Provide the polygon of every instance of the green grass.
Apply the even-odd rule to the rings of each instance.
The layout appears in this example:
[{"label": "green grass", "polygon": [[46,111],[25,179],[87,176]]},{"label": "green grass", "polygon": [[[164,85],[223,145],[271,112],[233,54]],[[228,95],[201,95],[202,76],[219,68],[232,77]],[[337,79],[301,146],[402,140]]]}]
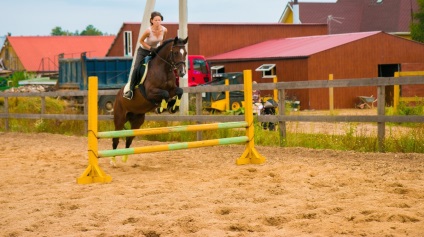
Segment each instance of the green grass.
[{"label": "green grass", "polygon": [[[41,132],[70,135],[84,135],[84,121],[61,120],[57,119],[9,119],[9,127],[10,131],[19,132],[36,133]],[[41,114],[41,98],[33,97],[14,97],[9,99],[9,113],[26,114]],[[77,111],[67,107],[63,101],[47,97],[45,100],[46,109],[45,114],[77,114]],[[3,110],[4,102],[4,98],[0,98],[0,106]],[[1,126],[1,131],[4,131],[4,126]],[[4,125],[4,118],[0,122]]]},{"label": "green grass", "polygon": [[[378,146],[377,134],[367,134],[363,131],[358,131],[358,123],[348,123],[342,126],[343,134],[316,134],[303,132],[300,123],[295,122],[294,129],[288,130],[286,140],[281,139],[278,131],[273,131],[263,130],[257,121],[255,121],[255,145],[270,146],[301,147],[316,149],[328,149],[348,151],[371,152],[378,152]],[[390,129],[386,134],[385,147],[386,152],[420,153],[424,153],[424,124],[417,123],[397,124],[388,124],[385,125]],[[41,132],[70,135],[87,136],[84,134],[85,126],[84,121],[78,121],[51,119],[9,119],[9,125],[10,131],[17,132],[37,133]],[[36,114],[41,112],[41,105],[40,98],[30,97],[9,98],[9,112],[16,113]],[[144,136],[135,138],[154,141],[164,141],[180,142],[195,141],[197,137],[196,132],[183,132],[177,133]],[[52,98],[46,98],[46,114],[77,114],[79,111],[67,107],[63,101]],[[224,129],[220,130],[202,131],[202,138],[205,140],[239,136],[245,135],[245,129]],[[147,121],[142,128],[149,128],[195,124],[188,122],[182,122]],[[412,109],[408,107],[401,107],[396,113],[413,113],[417,115],[423,115],[423,107],[420,104]],[[110,131],[115,129],[112,121],[99,121],[99,131]],[[414,128],[410,132],[403,134],[396,134],[394,127],[404,126],[407,128]],[[3,110],[4,99],[0,97],[0,109]],[[388,108],[387,114],[394,113],[393,108]],[[4,119],[0,119],[0,124],[4,124]],[[0,126],[0,131],[4,131],[4,126]]]}]

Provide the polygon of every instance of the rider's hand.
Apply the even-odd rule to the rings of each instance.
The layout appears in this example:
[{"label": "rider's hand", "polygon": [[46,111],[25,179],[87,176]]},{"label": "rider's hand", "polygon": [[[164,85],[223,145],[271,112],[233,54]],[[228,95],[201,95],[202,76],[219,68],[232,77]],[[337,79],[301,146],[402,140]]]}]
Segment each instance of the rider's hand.
[{"label": "rider's hand", "polygon": [[153,47],[151,47],[150,50],[151,54],[156,54],[156,52],[157,48]]}]

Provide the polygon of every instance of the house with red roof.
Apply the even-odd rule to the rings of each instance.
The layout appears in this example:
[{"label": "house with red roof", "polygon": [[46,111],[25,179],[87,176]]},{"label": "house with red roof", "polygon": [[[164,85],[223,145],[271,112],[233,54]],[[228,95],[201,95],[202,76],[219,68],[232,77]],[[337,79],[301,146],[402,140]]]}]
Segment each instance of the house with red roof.
[{"label": "house with red roof", "polygon": [[8,70],[17,71],[22,71],[38,73],[49,73],[58,71],[58,61],[59,57],[70,58],[79,58],[82,52],[86,52],[87,56],[92,57],[105,57],[115,37],[113,36],[7,36],[3,46],[0,52],[0,57]]},{"label": "house with red roof", "polygon": [[[328,80],[331,73],[335,80],[339,79],[393,77],[395,71],[424,70],[424,44],[379,31],[311,36],[273,39],[207,58],[211,66],[224,66],[225,72],[241,72],[247,69],[252,70],[252,79],[260,83],[270,83],[276,75],[279,82],[285,82],[319,80]],[[297,89],[287,91],[288,98],[300,100],[302,109],[329,109],[329,102],[328,89]],[[358,88],[334,88],[335,108],[353,108],[359,96],[366,96],[377,95],[376,87],[362,87]],[[386,104],[391,105],[393,101],[393,87],[387,86],[386,91]],[[421,88],[415,96],[424,96],[424,88]],[[272,91],[261,93],[261,95],[272,94]]]},{"label": "house with red roof", "polygon": [[328,24],[328,34],[376,31],[382,31],[408,38],[410,38],[410,30],[409,26],[413,19],[413,14],[419,10],[418,0],[338,0],[335,2],[298,2],[298,6],[295,7],[292,0],[286,6],[279,20],[280,23],[294,23],[297,18],[301,24],[310,23],[324,23]]}]

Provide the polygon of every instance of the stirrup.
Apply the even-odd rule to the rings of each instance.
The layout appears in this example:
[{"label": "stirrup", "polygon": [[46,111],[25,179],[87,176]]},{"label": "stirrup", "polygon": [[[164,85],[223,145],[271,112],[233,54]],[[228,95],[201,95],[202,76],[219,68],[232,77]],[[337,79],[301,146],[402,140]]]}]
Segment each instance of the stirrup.
[{"label": "stirrup", "polygon": [[131,100],[133,96],[133,92],[131,90],[127,91],[127,92],[123,94],[123,97],[129,100]]}]

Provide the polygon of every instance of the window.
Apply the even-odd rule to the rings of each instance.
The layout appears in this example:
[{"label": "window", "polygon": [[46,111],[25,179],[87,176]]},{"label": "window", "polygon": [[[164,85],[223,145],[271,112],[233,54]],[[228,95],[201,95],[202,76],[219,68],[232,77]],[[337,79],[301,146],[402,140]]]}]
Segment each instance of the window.
[{"label": "window", "polygon": [[125,31],[124,34],[124,56],[128,56],[131,57],[133,55],[132,50],[132,32],[130,31]]},{"label": "window", "polygon": [[225,73],[225,67],[222,65],[218,65],[216,66],[212,66],[211,69],[212,73],[212,77],[220,77],[224,76],[221,74]]},{"label": "window", "polygon": [[193,62],[193,69],[200,72],[204,74],[207,74],[208,73],[208,69],[206,65],[207,62],[205,60],[201,59],[194,59]]},{"label": "window", "polygon": [[254,71],[261,71],[262,73],[262,77],[265,78],[272,78],[276,76],[276,71],[275,64],[263,64]]}]

